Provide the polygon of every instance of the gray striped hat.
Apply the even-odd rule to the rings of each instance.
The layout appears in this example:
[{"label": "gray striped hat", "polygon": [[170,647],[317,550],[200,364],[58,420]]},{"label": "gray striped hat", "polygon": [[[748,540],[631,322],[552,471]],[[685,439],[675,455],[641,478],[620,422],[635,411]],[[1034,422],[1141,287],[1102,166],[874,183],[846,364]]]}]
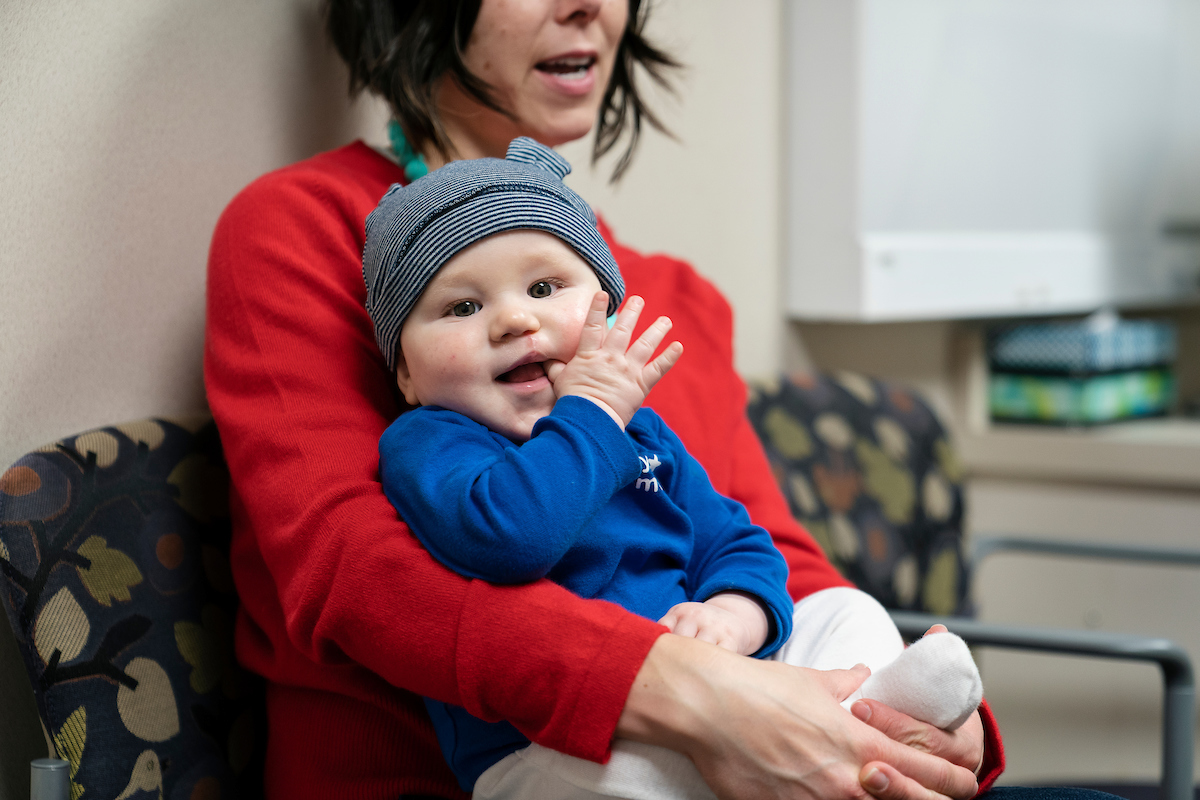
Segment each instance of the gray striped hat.
[{"label": "gray striped hat", "polygon": [[609,298],[608,314],[613,314],[624,296],[624,283],[610,250],[597,229],[596,217],[590,206],[561,180],[572,168],[562,156],[528,137],[514,138],[504,159],[484,158],[451,162],[406,186],[393,185],[367,219],[362,271],[367,291],[366,307],[374,326],[377,343],[390,369],[394,369],[401,327],[429,281],[446,262],[470,244],[497,233],[521,229],[542,230],[561,238],[592,266]]}]

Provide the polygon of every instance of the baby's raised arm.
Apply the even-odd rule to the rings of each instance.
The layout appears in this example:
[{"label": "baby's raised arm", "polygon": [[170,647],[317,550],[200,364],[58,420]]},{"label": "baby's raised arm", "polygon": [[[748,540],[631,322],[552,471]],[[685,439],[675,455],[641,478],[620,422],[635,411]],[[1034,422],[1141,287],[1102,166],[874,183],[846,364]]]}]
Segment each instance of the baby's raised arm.
[{"label": "baby's raised arm", "polygon": [[556,362],[547,365],[547,376],[552,383],[557,397],[572,395],[590,399],[624,429],[654,386],[678,360],[683,351],[682,343],[672,342],[657,358],[651,358],[671,327],[671,320],[661,316],[631,345],[632,333],[645,303],[639,295],[629,297],[618,314],[615,325],[609,330],[605,315],[609,296],[604,292],[597,292],[589,309],[575,356],[568,363]]}]

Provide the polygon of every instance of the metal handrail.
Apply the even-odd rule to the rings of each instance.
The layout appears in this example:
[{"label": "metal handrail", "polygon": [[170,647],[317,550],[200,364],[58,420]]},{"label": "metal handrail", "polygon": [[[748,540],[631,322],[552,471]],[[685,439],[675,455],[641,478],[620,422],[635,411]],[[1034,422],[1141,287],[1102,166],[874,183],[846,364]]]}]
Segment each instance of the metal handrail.
[{"label": "metal handrail", "polygon": [[985,558],[997,552],[1029,552],[1041,554],[1142,562],[1182,566],[1200,566],[1200,549],[1157,547],[1136,545],[1087,543],[1006,535],[980,537],[974,540],[971,550],[971,563],[976,566]]}]

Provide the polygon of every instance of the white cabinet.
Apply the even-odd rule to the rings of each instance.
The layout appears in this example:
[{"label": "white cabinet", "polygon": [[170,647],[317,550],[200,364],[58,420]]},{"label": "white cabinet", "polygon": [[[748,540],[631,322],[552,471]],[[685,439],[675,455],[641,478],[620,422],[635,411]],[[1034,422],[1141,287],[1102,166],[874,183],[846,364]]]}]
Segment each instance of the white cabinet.
[{"label": "white cabinet", "polygon": [[969,317],[1083,311],[1101,306],[1158,303],[1197,295],[1200,262],[1200,217],[1200,0],[786,0],[786,308],[792,318],[863,321]]}]

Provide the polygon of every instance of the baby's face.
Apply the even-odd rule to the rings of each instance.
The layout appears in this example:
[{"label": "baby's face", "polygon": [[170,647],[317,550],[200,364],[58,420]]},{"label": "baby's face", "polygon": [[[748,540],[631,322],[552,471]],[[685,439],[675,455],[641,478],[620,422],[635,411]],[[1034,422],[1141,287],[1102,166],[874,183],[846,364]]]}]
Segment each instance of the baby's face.
[{"label": "baby's face", "polygon": [[434,276],[408,316],[401,331],[397,383],[410,405],[438,405],[458,412],[519,443],[528,440],[535,422],[549,413],[557,399],[544,369],[548,360],[568,361],[575,353],[590,302],[602,286],[588,263],[560,238],[540,231],[520,230],[486,237],[461,251]]}]

